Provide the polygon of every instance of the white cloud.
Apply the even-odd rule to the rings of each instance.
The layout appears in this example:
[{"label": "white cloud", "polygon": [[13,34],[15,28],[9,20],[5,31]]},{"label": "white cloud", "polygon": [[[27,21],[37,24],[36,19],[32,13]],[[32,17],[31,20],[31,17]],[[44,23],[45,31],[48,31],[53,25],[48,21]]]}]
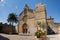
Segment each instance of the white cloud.
[{"label": "white cloud", "polygon": [[3,2],[5,0],[0,0]]},{"label": "white cloud", "polygon": [[5,0],[0,0],[0,2],[3,2]]},{"label": "white cloud", "polygon": [[0,0],[0,6],[3,7],[7,7],[6,2],[5,0]]}]

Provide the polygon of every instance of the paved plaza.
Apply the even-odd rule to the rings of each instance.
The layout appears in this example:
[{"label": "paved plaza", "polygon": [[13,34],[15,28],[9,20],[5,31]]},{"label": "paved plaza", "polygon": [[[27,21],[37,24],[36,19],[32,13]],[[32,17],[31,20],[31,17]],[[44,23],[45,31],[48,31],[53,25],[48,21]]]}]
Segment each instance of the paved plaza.
[{"label": "paved plaza", "polygon": [[[4,34],[0,34],[0,40],[40,40],[38,39],[34,36],[30,35],[12,35]],[[47,39],[45,40],[60,40],[60,35],[47,35]]]}]

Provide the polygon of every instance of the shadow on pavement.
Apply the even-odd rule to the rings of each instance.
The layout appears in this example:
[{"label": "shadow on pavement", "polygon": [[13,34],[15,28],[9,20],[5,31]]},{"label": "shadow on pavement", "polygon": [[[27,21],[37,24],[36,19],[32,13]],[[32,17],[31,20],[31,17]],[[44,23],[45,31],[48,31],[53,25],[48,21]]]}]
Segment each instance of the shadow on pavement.
[{"label": "shadow on pavement", "polygon": [[9,39],[5,37],[0,35],[0,40],[9,40]]}]

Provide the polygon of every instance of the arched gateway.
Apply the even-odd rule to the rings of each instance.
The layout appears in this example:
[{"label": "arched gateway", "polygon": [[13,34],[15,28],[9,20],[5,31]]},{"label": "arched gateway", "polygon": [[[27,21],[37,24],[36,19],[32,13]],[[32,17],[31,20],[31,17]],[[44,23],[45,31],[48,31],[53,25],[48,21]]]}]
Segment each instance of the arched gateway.
[{"label": "arched gateway", "polygon": [[22,27],[22,31],[23,33],[27,33],[28,31],[28,26],[25,22]]}]

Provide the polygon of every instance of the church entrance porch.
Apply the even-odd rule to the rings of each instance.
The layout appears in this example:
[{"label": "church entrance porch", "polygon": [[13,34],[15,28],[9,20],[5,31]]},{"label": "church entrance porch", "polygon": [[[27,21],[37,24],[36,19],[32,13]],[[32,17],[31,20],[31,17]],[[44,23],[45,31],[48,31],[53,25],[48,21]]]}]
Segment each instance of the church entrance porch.
[{"label": "church entrance porch", "polygon": [[24,33],[28,33],[28,27],[26,23],[24,23],[22,27],[22,32]]},{"label": "church entrance porch", "polygon": [[23,29],[23,33],[27,33],[27,29]]}]

